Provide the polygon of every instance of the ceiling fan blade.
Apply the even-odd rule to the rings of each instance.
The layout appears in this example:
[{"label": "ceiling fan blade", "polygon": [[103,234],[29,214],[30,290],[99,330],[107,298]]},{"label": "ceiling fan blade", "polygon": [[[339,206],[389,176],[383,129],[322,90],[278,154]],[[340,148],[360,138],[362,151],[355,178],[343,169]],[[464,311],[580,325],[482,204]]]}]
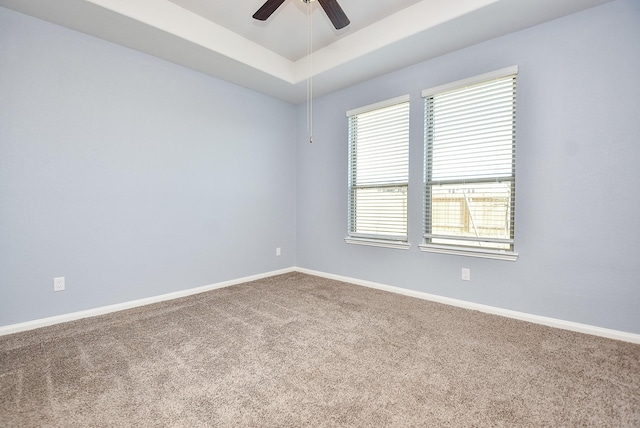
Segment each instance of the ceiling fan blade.
[{"label": "ceiling fan blade", "polygon": [[340,29],[345,27],[350,24],[350,21],[336,0],[318,0],[320,4],[331,21],[336,29]]},{"label": "ceiling fan blade", "polygon": [[284,1],[285,0],[267,0],[253,16],[255,19],[263,21],[269,18]]}]

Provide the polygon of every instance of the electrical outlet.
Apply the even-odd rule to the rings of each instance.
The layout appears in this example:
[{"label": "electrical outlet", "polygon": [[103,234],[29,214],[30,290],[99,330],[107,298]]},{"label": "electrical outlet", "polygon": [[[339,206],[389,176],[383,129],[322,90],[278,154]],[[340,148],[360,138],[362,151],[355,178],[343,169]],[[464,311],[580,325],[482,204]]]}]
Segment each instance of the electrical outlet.
[{"label": "electrical outlet", "polygon": [[282,248],[278,247],[276,249],[276,256],[280,256],[281,254],[281,249]]},{"label": "electrical outlet", "polygon": [[65,290],[65,278],[63,277],[57,277],[55,278],[54,279],[54,292],[61,291]]},{"label": "electrical outlet", "polygon": [[465,281],[469,281],[471,280],[470,275],[470,269],[468,268],[462,268],[461,275],[461,279]]}]

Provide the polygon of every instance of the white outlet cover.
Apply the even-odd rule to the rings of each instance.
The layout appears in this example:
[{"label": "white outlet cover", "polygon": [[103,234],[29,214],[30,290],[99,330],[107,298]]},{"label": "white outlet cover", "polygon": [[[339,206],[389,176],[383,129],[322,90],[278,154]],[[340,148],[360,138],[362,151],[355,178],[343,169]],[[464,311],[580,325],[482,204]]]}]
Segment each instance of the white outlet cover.
[{"label": "white outlet cover", "polygon": [[65,278],[63,277],[57,277],[55,278],[54,279],[54,291],[61,291],[65,290]]},{"label": "white outlet cover", "polygon": [[470,275],[470,269],[468,268],[462,268],[461,277],[461,279],[465,281],[469,281],[471,280]]}]

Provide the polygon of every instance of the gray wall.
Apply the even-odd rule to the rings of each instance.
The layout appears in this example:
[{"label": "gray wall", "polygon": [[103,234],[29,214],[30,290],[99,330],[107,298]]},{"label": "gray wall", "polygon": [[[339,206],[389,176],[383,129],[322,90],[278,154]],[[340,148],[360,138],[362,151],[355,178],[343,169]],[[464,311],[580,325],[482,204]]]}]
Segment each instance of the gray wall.
[{"label": "gray wall", "polygon": [[[297,196],[297,264],[301,267],[549,317],[640,334],[640,166],[640,1],[622,0],[458,51],[317,99],[314,105],[314,144],[304,143],[305,105],[298,107]],[[423,126],[420,90],[511,65],[519,65],[518,88],[516,250],[521,255],[517,262],[499,261],[419,252],[422,228]],[[404,94],[411,94],[411,125],[409,217],[410,251],[350,245],[343,241],[347,228],[347,110]],[[471,268],[471,282],[461,282],[461,267]]]},{"label": "gray wall", "polygon": [[[295,266],[295,147],[295,106],[256,93],[98,39],[0,8],[0,326],[113,304]],[[66,292],[53,293],[53,277],[66,277]],[[282,256],[275,257],[275,247],[282,247]]]},{"label": "gray wall", "polygon": [[[640,167],[640,88],[637,77],[640,66],[640,1],[620,0],[610,4],[453,53],[317,99],[314,104],[314,144],[307,143],[305,105],[294,106],[106,42],[0,8],[0,326],[142,298],[295,266],[531,313],[640,334],[640,226]],[[515,64],[519,65],[516,247],[521,259],[511,262],[421,253],[423,127],[421,89]],[[345,244],[347,199],[347,110],[403,94],[412,95],[411,158],[409,216],[411,249],[406,251]],[[66,276],[67,291],[52,293],[52,278]],[[460,268],[471,268],[472,282],[460,281]],[[282,247],[282,256],[275,257],[275,247]]]}]

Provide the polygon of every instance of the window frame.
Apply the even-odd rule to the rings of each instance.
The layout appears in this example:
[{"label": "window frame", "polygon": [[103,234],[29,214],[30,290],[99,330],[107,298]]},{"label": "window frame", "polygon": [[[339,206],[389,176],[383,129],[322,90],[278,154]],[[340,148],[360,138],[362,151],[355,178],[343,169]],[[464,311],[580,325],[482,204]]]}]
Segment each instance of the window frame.
[{"label": "window frame", "polygon": [[[409,155],[410,143],[409,139],[410,127],[410,96],[407,94],[347,111],[349,140],[348,145],[348,190],[347,213],[347,235],[344,239],[346,243],[352,244],[401,249],[409,249],[408,201],[409,189]],[[381,181],[376,181],[375,185],[362,185],[354,184],[357,177],[355,165],[357,161],[353,157],[355,152],[353,147],[355,143],[353,139],[354,135],[350,118],[363,114],[380,110],[405,103],[407,107],[406,118],[406,180],[402,182],[394,181],[387,182]],[[405,215],[406,235],[398,236],[370,233],[359,233],[354,231],[354,218],[355,212],[353,192],[358,188],[383,188],[386,187],[404,187],[406,196],[405,203]]]},{"label": "window frame", "polygon": [[[419,249],[424,252],[428,252],[513,261],[517,260],[518,254],[515,250],[514,232],[515,228],[515,176],[515,150],[516,140],[514,123],[511,164],[512,168],[511,177],[501,177],[501,181],[511,181],[510,202],[511,219],[510,230],[510,239],[489,238],[489,242],[497,242],[509,243],[512,248],[508,249],[485,248],[477,246],[456,244],[434,243],[430,239],[447,239],[440,235],[436,236],[430,233],[430,227],[428,223],[431,191],[430,175],[433,170],[430,149],[429,125],[427,119],[427,105],[428,99],[437,95],[462,89],[479,84],[486,83],[511,76],[518,76],[518,66],[512,66],[427,89],[422,91],[425,109],[424,140],[423,213],[423,243],[419,244]],[[459,235],[444,235],[450,236],[452,240],[462,241],[483,242],[482,237],[468,239]],[[462,183],[463,179],[453,180],[449,184]],[[492,179],[483,179],[476,182],[488,182]],[[517,110],[514,110],[514,116],[517,117]],[[514,95],[518,88],[514,87]]]}]

